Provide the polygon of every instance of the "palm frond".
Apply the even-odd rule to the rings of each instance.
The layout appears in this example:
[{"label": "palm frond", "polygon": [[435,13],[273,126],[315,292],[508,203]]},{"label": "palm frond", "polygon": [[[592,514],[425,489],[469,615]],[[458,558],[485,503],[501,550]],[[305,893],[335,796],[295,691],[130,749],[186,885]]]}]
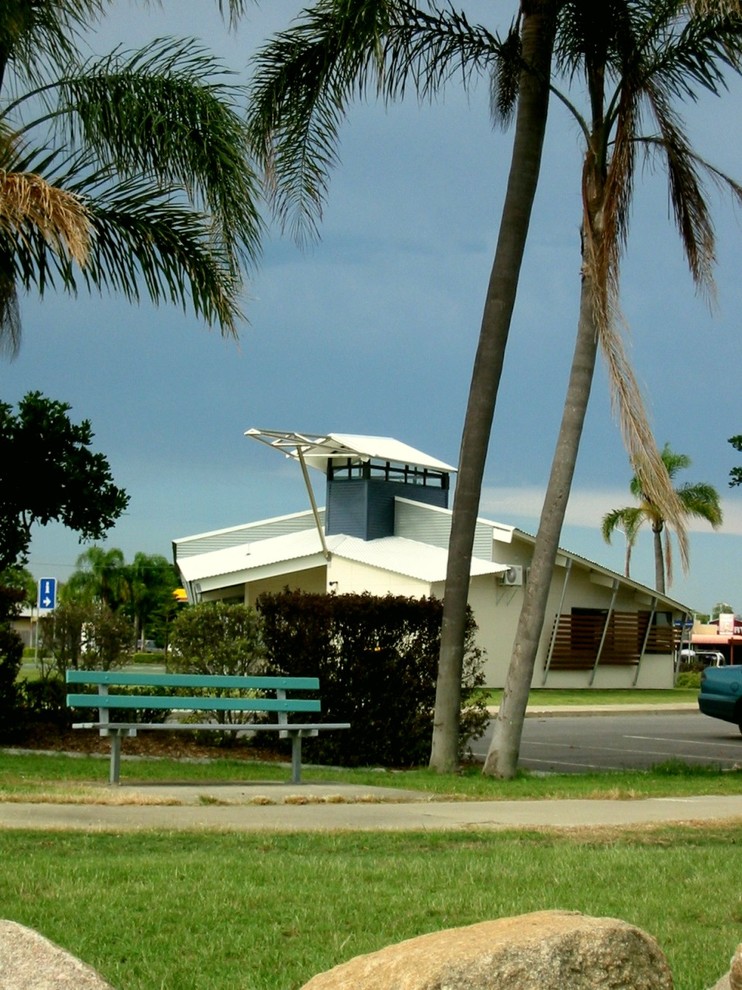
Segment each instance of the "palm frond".
[{"label": "palm frond", "polygon": [[663,93],[659,89],[649,86],[647,92],[647,98],[660,131],[660,138],[645,141],[646,146],[658,148],[664,156],[668,179],[669,195],[674,217],[691,275],[698,289],[705,292],[712,301],[715,295],[715,284],[713,272],[716,260],[714,228],[698,168],[698,161],[682,131],[679,120],[668,104]]},{"label": "palm frond", "polygon": [[610,544],[613,534],[617,529],[623,533],[628,543],[634,543],[644,517],[641,508],[637,506],[628,506],[610,511],[603,516],[601,527],[601,532],[605,542]]},{"label": "palm frond", "polygon": [[684,484],[678,490],[679,497],[687,514],[708,521],[714,530],[723,523],[723,514],[718,493],[715,487],[706,483],[698,482]]},{"label": "palm frond", "polygon": [[0,240],[0,355],[12,360],[18,353],[20,347],[21,333],[20,311],[16,285],[13,273],[12,253],[8,253]]},{"label": "palm frond", "polygon": [[413,85],[420,99],[432,96],[457,72],[467,87],[475,76],[488,71],[501,52],[501,42],[483,28],[471,25],[462,14],[430,4],[426,12],[403,0],[360,0],[352,4],[340,4],[327,0],[320,0],[288,29],[278,34],[256,55],[256,69],[250,89],[249,124],[253,148],[265,170],[272,204],[279,221],[300,241],[314,234],[321,215],[331,169],[338,163],[338,133],[349,102],[370,94],[389,101],[403,96],[408,85]]},{"label": "palm frond", "polygon": [[0,228],[6,236],[21,241],[26,239],[30,227],[38,232],[52,249],[58,252],[65,250],[80,266],[85,264],[89,253],[91,224],[86,208],[78,196],[63,189],[50,185],[39,174],[11,173],[0,169]]},{"label": "palm frond", "polygon": [[232,255],[214,238],[209,216],[195,214],[193,209],[178,202],[178,190],[155,186],[142,180],[128,180],[112,186],[110,172],[100,173],[102,187],[97,198],[87,196],[84,200],[91,225],[89,250],[84,269],[77,268],[69,257],[52,252],[38,231],[30,230],[25,240],[14,245],[13,261],[15,278],[26,288],[35,288],[42,296],[49,288],[60,287],[75,295],[82,286],[90,290],[117,292],[130,301],[139,301],[145,294],[156,304],[167,302],[179,305],[184,311],[190,305],[198,316],[210,324],[218,324],[225,335],[235,335],[242,316],[239,301],[242,283]]},{"label": "palm frond", "polygon": [[620,427],[626,449],[645,501],[651,503],[657,512],[675,531],[684,568],[688,566],[689,556],[687,532],[682,503],[674,489],[649,423],[641,393],[630,362],[627,358],[621,335],[616,331],[614,320],[601,327],[600,342],[612,388],[611,393],[612,404]]},{"label": "palm frond", "polygon": [[56,0],[52,2],[30,2],[26,0],[3,0],[0,16],[0,81],[9,84],[12,90],[22,91],[28,83],[35,86],[54,76],[57,65],[76,58],[79,41],[97,20],[111,0]]},{"label": "palm frond", "polygon": [[202,205],[210,212],[226,243],[239,252],[242,262],[251,263],[258,254],[262,225],[257,206],[259,200],[258,183],[251,166],[248,134],[237,104],[240,91],[215,81],[226,70],[198,44],[189,40],[159,39],[135,53],[118,50],[103,59],[87,62],[73,73],[63,77],[57,90],[60,102],[54,118],[71,144],[77,143],[94,151],[100,162],[112,165],[120,176],[151,175],[164,184],[181,186],[196,205]]}]

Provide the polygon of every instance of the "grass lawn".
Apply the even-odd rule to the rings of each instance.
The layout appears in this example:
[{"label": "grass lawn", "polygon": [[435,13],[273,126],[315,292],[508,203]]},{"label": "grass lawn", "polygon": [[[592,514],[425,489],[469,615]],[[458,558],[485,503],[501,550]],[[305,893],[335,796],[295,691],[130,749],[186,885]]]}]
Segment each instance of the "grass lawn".
[{"label": "grass lawn", "polygon": [[[441,775],[426,768],[398,771],[368,768],[354,769],[304,766],[301,778],[307,783],[328,783],[418,790],[440,799],[499,800],[570,798],[631,798],[742,793],[742,770],[722,771],[713,767],[693,766],[668,761],[649,770],[615,771],[599,773],[535,775],[523,771],[513,781],[502,781],[483,776],[479,766],[471,766],[457,774]],[[72,802],[117,800],[115,790],[100,786],[108,782],[108,757],[6,752],[0,750],[0,801],[57,801]],[[200,760],[157,759],[122,759],[121,779],[123,784],[181,782],[203,783],[289,781],[290,773],[286,765],[247,759],[243,757]]]},{"label": "grass lawn", "polygon": [[[697,703],[698,688],[676,688],[663,690],[645,689],[532,689],[529,694],[529,707],[554,706],[563,706],[570,707],[591,705],[598,706],[630,704],[652,706],[676,703]],[[487,689],[488,704],[497,707],[501,701],[502,689]]]},{"label": "grass lawn", "polygon": [[657,938],[672,967],[676,990],[701,990],[712,985],[727,968],[742,927],[742,843],[739,829],[715,826],[555,834],[551,833],[333,834],[305,835],[184,833],[74,834],[0,831],[0,916],[31,926],[97,968],[119,990],[293,990],[317,973],[356,955],[421,933],[542,909],[569,909],[631,921]]}]

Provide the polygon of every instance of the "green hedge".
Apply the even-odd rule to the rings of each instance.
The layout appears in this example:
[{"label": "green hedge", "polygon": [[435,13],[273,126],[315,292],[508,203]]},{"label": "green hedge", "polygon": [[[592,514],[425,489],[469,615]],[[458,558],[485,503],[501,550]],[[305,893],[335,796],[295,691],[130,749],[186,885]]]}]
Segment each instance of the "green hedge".
[{"label": "green hedge", "polygon": [[[265,648],[273,671],[293,676],[319,676],[323,722],[350,722],[352,729],[325,733],[304,743],[306,760],[348,766],[410,767],[427,763],[430,751],[443,602],[432,598],[380,597],[369,595],[328,595],[286,591],[259,596],[256,606],[262,617]],[[475,625],[470,614],[462,692],[461,751],[465,751],[467,740],[484,732],[488,719],[483,692],[483,656],[473,644]]]}]

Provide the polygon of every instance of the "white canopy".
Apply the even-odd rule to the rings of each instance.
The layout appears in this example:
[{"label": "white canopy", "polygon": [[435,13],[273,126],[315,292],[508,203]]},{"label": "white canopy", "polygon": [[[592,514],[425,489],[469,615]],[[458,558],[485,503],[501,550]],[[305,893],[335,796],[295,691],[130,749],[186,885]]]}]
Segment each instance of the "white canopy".
[{"label": "white canopy", "polygon": [[327,473],[327,462],[334,460],[346,461],[350,458],[355,464],[375,460],[447,473],[456,473],[456,468],[426,454],[404,443],[389,437],[370,436],[334,433],[325,435],[307,434],[251,428],[245,434],[283,452],[288,456],[300,459],[300,454],[306,464]]}]

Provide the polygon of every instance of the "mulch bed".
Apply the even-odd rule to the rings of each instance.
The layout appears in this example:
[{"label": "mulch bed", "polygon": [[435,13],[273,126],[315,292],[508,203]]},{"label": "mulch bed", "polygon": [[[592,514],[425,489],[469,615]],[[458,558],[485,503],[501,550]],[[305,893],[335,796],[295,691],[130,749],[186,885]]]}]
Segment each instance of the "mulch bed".
[{"label": "mulch bed", "polygon": [[[126,754],[179,759],[223,759],[273,761],[285,762],[290,756],[290,751],[280,752],[265,746],[255,747],[229,737],[231,745],[220,745],[216,742],[208,739],[205,733],[150,731],[124,740]],[[4,745],[26,749],[84,754],[108,754],[110,750],[110,741],[93,730],[75,730],[40,724],[8,741]]]}]

